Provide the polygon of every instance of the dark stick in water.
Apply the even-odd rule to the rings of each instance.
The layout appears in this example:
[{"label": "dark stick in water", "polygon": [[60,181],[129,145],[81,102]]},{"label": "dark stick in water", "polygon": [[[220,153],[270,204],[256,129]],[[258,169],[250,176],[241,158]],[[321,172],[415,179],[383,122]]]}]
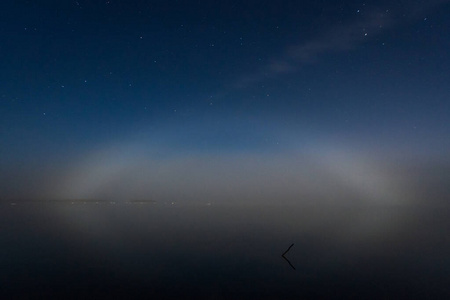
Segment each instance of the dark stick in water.
[{"label": "dark stick in water", "polygon": [[291,263],[285,256],[285,255],[294,245],[295,244],[291,244],[287,250],[282,254],[283,259],[285,259],[291,267],[295,270],[296,270],[295,268]]}]

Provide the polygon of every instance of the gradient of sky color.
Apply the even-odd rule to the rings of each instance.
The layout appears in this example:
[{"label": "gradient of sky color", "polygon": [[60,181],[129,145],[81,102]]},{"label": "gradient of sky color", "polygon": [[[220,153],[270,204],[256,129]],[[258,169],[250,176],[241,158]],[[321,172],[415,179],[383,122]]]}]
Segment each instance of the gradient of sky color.
[{"label": "gradient of sky color", "polygon": [[449,196],[444,183],[448,177],[450,150],[450,40],[449,1],[308,1],[82,1],[6,1],[0,3],[0,199],[148,199],[169,201],[294,202],[304,199],[358,199],[365,202],[398,203],[421,201],[423,195],[433,194],[440,204]]}]

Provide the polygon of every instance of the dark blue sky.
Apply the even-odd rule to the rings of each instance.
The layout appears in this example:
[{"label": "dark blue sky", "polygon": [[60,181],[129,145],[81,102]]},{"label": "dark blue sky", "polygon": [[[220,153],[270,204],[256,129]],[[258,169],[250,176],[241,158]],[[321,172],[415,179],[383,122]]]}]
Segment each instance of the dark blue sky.
[{"label": "dark blue sky", "polygon": [[[419,156],[423,159],[441,160],[448,156],[450,119],[450,40],[449,1],[264,1],[57,1],[6,1],[0,4],[0,169],[3,182],[0,197],[106,197],[117,193],[126,198],[131,189],[140,197],[150,195],[143,183],[130,174],[140,173],[150,181],[159,178],[158,187],[172,185],[194,197],[223,193],[224,186],[246,192],[277,178],[254,179],[261,173],[281,173],[290,165],[303,164],[311,154],[320,166],[325,161],[346,171],[344,176],[355,177],[355,166],[342,163],[359,156],[360,166],[390,159]],[[286,191],[289,196],[295,196],[295,172],[287,171],[289,181],[271,187],[271,192]],[[81,177],[115,178],[90,185],[75,180],[74,173]],[[245,174],[248,181],[226,180],[216,175],[222,171],[225,177],[238,173]],[[167,193],[168,188],[158,190],[152,197],[174,196],[183,197],[183,193]],[[206,194],[199,188],[211,174],[216,174]],[[116,181],[122,182],[122,188],[112,189]],[[379,178],[388,177],[385,171],[380,171]]]}]

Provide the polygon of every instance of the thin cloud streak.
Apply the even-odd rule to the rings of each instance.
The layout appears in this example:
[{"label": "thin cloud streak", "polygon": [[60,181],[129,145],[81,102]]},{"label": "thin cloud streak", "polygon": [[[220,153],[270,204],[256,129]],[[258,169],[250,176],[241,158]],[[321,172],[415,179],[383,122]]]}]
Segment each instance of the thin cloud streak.
[{"label": "thin cloud streak", "polygon": [[428,13],[433,10],[442,5],[450,2],[449,0],[438,0],[415,6],[412,5],[406,8],[406,12],[401,17],[388,9],[382,10],[372,10],[372,12],[364,12],[351,23],[337,25],[313,39],[288,46],[279,57],[273,58],[270,62],[254,73],[244,75],[237,80],[234,85],[235,88],[244,88],[248,86],[262,81],[266,79],[276,78],[285,74],[297,72],[302,66],[317,63],[325,54],[350,51],[355,49],[362,44],[389,29],[419,18],[424,14]]},{"label": "thin cloud streak", "polygon": [[387,12],[376,12],[369,15],[352,23],[337,26],[331,29],[314,39],[298,44],[288,46],[284,52],[280,57],[272,59],[269,63],[257,72],[241,77],[236,84],[236,88],[244,88],[250,84],[259,82],[267,78],[275,78],[281,75],[296,72],[304,65],[316,63],[323,54],[330,53],[349,51],[355,48],[371,37],[378,35],[381,31],[391,27],[394,23],[391,15]]}]

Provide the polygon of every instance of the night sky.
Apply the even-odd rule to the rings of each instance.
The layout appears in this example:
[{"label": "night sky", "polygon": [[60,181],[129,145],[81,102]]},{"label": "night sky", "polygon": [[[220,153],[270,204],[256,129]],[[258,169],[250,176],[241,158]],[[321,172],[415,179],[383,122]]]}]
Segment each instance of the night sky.
[{"label": "night sky", "polygon": [[442,202],[448,200],[448,178],[450,147],[450,1],[120,1],[32,1],[2,0],[0,6],[0,200],[91,199],[221,202],[292,202],[345,199],[375,203]]},{"label": "night sky", "polygon": [[0,0],[0,299],[138,299],[450,299],[450,0],[412,1],[317,1],[88,0]]}]

